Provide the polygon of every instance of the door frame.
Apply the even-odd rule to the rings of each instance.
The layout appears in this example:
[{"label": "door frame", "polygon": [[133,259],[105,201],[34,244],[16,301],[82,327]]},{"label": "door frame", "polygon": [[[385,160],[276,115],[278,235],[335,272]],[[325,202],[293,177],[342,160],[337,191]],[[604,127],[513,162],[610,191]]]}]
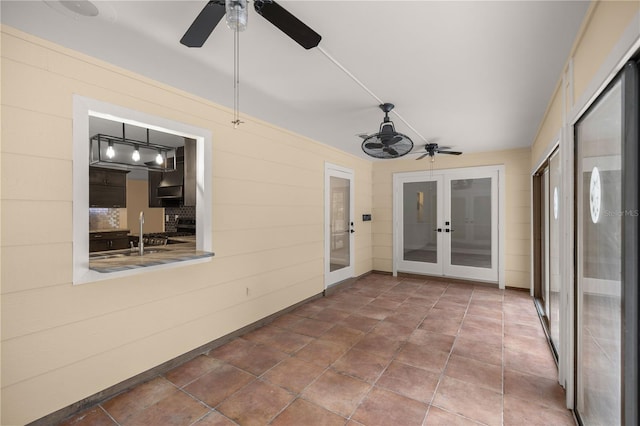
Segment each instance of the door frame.
[{"label": "door frame", "polygon": [[[353,277],[355,273],[354,263],[355,259],[355,235],[354,231],[355,215],[355,179],[354,170],[327,162],[325,162],[324,175],[324,288],[327,288],[342,281]],[[331,202],[330,177],[337,177],[349,180],[350,184],[349,205],[349,221],[351,225],[349,235],[349,266],[340,269],[336,271],[330,271],[331,255],[331,223],[330,225]]]},{"label": "door frame", "polygon": [[[495,173],[497,182],[497,246],[497,283],[500,289],[505,289],[505,264],[504,260],[506,211],[505,204],[505,165],[490,165],[486,166],[444,169],[429,171],[422,170],[418,171],[393,173],[393,246],[392,250],[393,254],[393,259],[392,270],[393,276],[397,276],[400,271],[398,267],[399,257],[398,253],[400,252],[402,240],[402,231],[401,227],[403,211],[398,202],[399,187],[401,179],[409,177],[422,178],[429,178],[435,175],[441,175],[446,182],[446,176],[451,176],[458,177],[465,174]],[[457,278],[452,275],[451,278]]]}]

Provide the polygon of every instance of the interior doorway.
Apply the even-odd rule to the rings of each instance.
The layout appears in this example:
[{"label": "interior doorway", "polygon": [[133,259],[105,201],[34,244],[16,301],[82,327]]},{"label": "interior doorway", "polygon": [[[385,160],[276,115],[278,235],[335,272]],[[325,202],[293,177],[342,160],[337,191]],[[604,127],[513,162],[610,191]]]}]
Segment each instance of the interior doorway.
[{"label": "interior doorway", "polygon": [[394,273],[403,272],[450,277],[497,283],[499,279],[500,252],[499,247],[500,223],[499,182],[500,168],[496,166],[475,168],[399,173],[394,175]]},{"label": "interior doorway", "polygon": [[325,163],[325,288],[354,276],[354,267],[353,263],[354,253],[354,198],[353,171],[330,163]]}]

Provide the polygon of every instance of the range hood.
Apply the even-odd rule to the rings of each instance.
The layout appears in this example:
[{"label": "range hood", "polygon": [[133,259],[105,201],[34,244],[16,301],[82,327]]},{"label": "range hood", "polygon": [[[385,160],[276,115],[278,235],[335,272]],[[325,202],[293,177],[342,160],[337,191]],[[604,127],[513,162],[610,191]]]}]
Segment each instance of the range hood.
[{"label": "range hood", "polygon": [[196,206],[196,141],[185,137],[185,146],[176,148],[175,164],[176,166],[174,171],[170,171],[162,172],[150,169],[148,176],[149,200],[149,207],[169,207],[192,206]]},{"label": "range hood", "polygon": [[183,199],[183,185],[177,185],[175,186],[158,186],[156,190],[156,198],[163,199]]}]

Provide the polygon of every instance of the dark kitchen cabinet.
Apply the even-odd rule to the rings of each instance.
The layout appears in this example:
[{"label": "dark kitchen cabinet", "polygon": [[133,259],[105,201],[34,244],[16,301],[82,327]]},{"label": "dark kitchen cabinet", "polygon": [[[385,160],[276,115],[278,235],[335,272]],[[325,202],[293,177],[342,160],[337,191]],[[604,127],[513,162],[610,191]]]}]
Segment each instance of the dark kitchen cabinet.
[{"label": "dark kitchen cabinet", "polygon": [[120,230],[116,231],[112,231],[90,232],[89,237],[89,251],[92,252],[125,249],[130,247],[129,242],[129,230]]},{"label": "dark kitchen cabinet", "polygon": [[196,206],[197,171],[196,168],[197,160],[196,141],[192,139],[185,139],[184,156],[184,179],[183,202],[183,206]]},{"label": "dark kitchen cabinet", "polygon": [[89,207],[123,208],[126,207],[126,175],[128,171],[123,170],[107,169],[94,167],[90,167],[89,174]]},{"label": "dark kitchen cabinet", "polygon": [[157,190],[162,180],[162,172],[154,171],[148,171],[148,189],[149,207],[163,207],[162,199],[157,197]]}]

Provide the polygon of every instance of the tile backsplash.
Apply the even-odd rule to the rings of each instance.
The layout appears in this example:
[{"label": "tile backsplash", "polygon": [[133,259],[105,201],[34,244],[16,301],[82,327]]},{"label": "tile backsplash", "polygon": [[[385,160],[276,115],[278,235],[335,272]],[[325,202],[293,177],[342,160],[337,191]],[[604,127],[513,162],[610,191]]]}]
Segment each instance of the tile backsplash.
[{"label": "tile backsplash", "polygon": [[[126,216],[126,209],[110,208],[89,208],[89,227],[90,231],[115,229],[120,229],[126,226],[126,217],[122,219],[122,215]],[[165,217],[165,231],[170,232],[176,231],[176,216],[184,218],[195,218],[196,214],[196,210],[195,206],[184,206],[182,207],[168,207],[164,209]]]},{"label": "tile backsplash", "polygon": [[175,216],[177,215],[183,218],[196,218],[196,206],[184,206],[182,207],[165,207],[165,231],[170,232],[176,231],[176,223]]},{"label": "tile backsplash", "polygon": [[89,208],[89,227],[90,231],[112,229],[120,229],[120,209],[116,208]]}]

